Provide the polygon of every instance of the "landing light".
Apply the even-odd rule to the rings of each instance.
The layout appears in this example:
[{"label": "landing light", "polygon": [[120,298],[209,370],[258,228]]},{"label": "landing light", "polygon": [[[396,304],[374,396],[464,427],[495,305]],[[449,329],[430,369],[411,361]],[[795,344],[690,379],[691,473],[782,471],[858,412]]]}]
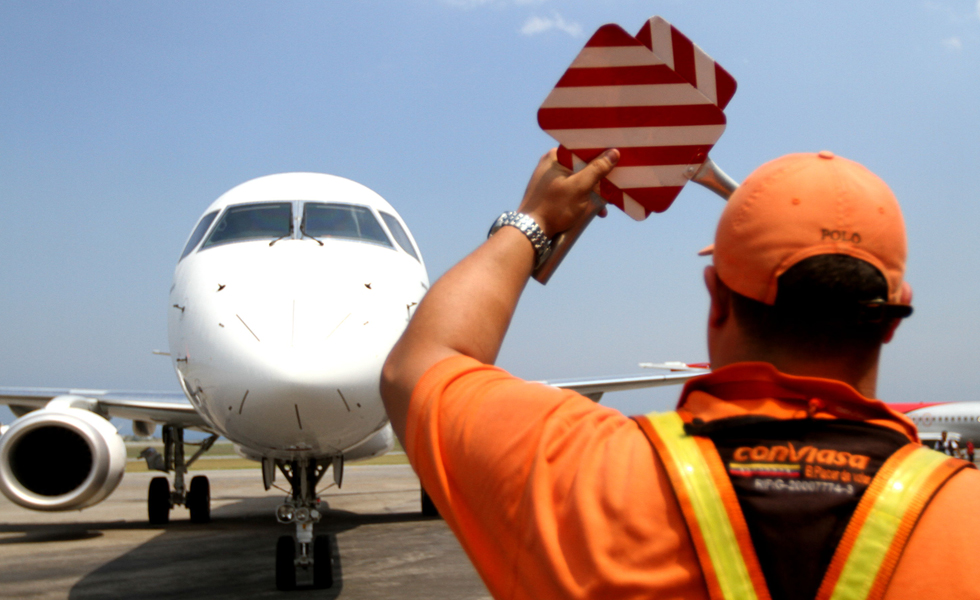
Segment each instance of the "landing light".
[{"label": "landing light", "polygon": [[287,523],[292,522],[294,518],[294,514],[293,507],[286,504],[278,506],[276,513],[276,517],[279,522],[283,523]]}]

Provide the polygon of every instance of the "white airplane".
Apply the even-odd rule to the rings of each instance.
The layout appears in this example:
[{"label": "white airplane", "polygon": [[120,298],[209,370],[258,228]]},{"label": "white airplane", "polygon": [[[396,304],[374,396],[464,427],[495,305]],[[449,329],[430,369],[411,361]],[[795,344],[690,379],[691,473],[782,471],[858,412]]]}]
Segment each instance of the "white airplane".
[{"label": "white airplane", "polygon": [[980,440],[980,402],[970,401],[962,402],[889,404],[891,407],[904,413],[910,418],[917,427],[920,439],[927,444],[934,445],[941,440],[943,432],[960,442],[973,441],[976,445]]},{"label": "white airplane", "polygon": [[[47,511],[79,510],[104,500],[116,487],[124,474],[127,451],[109,417],[132,419],[135,434],[150,435],[162,425],[163,455],[148,449],[142,454],[150,468],[174,474],[172,487],[167,477],[154,477],[148,491],[148,514],[151,524],[167,524],[173,506],[187,506],[192,522],[210,521],[210,487],[206,476],[196,476],[186,485],[187,468],[221,435],[232,441],[243,456],[261,462],[264,487],[270,489],[279,470],[292,490],[275,512],[279,522],[295,524],[295,534],[279,537],[276,555],[276,583],[279,590],[296,587],[296,569],[312,570],[314,587],[330,587],[333,576],[329,539],[312,533],[320,517],[318,487],[328,468],[336,485],[341,486],[344,462],[377,457],[393,448],[394,438],[379,393],[380,368],[429,286],[423,259],[405,223],[389,203],[368,188],[341,177],[310,173],[288,173],[257,178],[233,188],[209,206],[194,228],[177,263],[169,300],[169,353],[183,393],[149,393],[96,390],[0,387],[0,399],[18,417],[0,437],[0,490],[12,501],[28,509]],[[692,373],[571,380],[550,384],[579,391],[597,401],[604,392],[684,382]],[[200,430],[211,434],[190,458],[184,455],[184,429]],[[423,514],[438,514],[422,490]]]}]

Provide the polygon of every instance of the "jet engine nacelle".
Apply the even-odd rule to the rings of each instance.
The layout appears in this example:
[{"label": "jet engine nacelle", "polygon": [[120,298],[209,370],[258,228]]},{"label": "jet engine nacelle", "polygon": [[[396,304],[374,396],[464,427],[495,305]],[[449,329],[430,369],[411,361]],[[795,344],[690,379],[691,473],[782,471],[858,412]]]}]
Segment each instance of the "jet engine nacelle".
[{"label": "jet engine nacelle", "polygon": [[102,501],[116,488],[123,476],[127,457],[124,441],[109,421],[92,411],[96,408],[95,401],[80,397],[64,396],[53,399],[44,409],[37,410],[15,420],[0,438],[0,491],[13,502],[32,510],[55,511],[81,509]]}]

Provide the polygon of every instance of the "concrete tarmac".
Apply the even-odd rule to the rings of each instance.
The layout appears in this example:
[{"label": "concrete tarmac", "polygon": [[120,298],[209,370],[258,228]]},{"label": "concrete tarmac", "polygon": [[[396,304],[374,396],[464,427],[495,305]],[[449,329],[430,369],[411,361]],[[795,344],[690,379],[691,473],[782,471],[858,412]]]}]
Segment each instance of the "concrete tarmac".
[{"label": "concrete tarmac", "polygon": [[105,502],[80,512],[42,513],[19,508],[0,495],[0,598],[62,599],[115,598],[133,599],[182,598],[234,599],[243,598],[331,598],[358,599],[412,598],[477,600],[491,597],[443,520],[424,518],[419,513],[419,483],[408,465],[347,466],[343,489],[332,488],[323,493],[324,515],[316,531],[331,535],[335,547],[334,586],[326,590],[301,589],[310,577],[298,570],[299,591],[277,592],[274,579],[275,546],[278,536],[293,532],[294,526],[277,524],[273,513],[285,494],[275,489],[264,492],[258,469],[220,470],[191,473],[210,476],[213,522],[204,525],[189,523],[187,510],[179,506],[172,511],[170,525],[159,527],[147,524],[146,492],[153,473],[127,473],[118,489]]}]

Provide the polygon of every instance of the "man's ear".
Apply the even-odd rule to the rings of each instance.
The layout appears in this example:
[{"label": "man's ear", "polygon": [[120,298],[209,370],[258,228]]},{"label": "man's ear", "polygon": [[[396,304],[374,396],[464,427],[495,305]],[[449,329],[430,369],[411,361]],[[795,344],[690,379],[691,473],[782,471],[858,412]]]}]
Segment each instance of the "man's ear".
[{"label": "man's ear", "polygon": [[[901,291],[900,300],[900,304],[911,305],[913,293],[911,285],[907,282],[903,280]],[[887,343],[891,341],[902,319],[894,319],[887,330],[882,343]]]},{"label": "man's ear", "polygon": [[727,286],[719,279],[714,265],[708,265],[704,271],[704,279],[711,300],[708,323],[709,327],[717,328],[725,324],[731,315],[731,292]]}]

